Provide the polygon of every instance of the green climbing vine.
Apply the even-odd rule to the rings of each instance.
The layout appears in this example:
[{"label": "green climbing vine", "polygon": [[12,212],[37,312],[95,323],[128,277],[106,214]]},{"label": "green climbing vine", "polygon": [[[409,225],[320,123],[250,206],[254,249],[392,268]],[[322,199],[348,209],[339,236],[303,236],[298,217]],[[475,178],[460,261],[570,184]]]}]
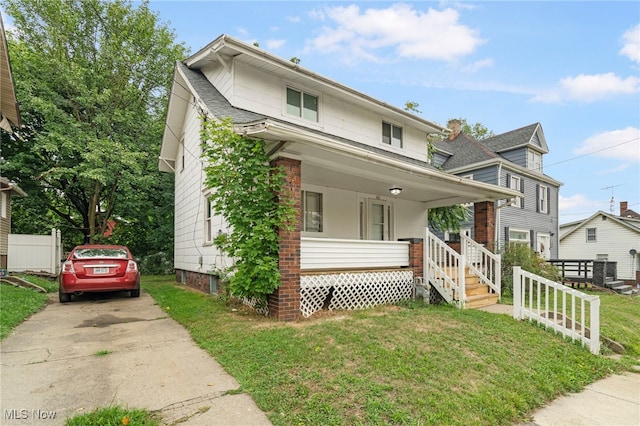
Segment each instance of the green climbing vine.
[{"label": "green climbing vine", "polygon": [[202,156],[205,161],[205,186],[211,190],[210,202],[214,213],[223,217],[230,227],[229,232],[218,235],[214,242],[226,254],[235,260],[229,277],[230,293],[238,297],[253,297],[263,300],[280,286],[280,275],[278,267],[279,229],[288,228],[296,221],[296,212],[293,206],[293,201],[289,196],[289,202],[279,202],[277,194],[282,192],[285,176],[282,169],[271,166],[265,151],[265,141],[247,138],[235,133],[231,119],[213,120],[203,117],[201,134],[202,146]]}]

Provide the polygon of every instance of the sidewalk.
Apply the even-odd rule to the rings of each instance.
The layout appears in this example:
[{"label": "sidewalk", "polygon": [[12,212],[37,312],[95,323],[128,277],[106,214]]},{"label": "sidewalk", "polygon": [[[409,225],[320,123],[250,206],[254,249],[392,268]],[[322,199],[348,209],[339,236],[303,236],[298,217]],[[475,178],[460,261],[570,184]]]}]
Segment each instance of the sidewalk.
[{"label": "sidewalk", "polygon": [[[560,397],[534,412],[530,423],[522,423],[516,426],[640,426],[640,374],[634,373],[626,373],[622,375],[613,375],[589,385],[581,392]],[[512,306],[499,304],[478,309],[491,313],[512,315],[513,311]]]}]

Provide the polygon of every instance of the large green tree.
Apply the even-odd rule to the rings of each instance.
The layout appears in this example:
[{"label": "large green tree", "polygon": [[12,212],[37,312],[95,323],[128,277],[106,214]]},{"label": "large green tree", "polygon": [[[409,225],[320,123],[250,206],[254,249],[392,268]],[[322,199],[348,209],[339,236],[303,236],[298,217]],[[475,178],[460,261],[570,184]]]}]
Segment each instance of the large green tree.
[{"label": "large green tree", "polygon": [[3,174],[18,182],[29,195],[16,203],[16,226],[36,222],[40,227],[59,226],[66,232],[74,230],[75,239],[91,242],[101,240],[110,223],[116,222],[116,233],[112,238],[138,247],[139,251],[148,252],[171,248],[172,242],[173,209],[172,205],[173,181],[157,172],[157,158],[162,135],[169,89],[175,61],[184,58],[187,52],[184,45],[175,41],[175,34],[148,6],[148,1],[142,1],[137,7],[123,0],[2,0],[2,6],[13,21],[13,30],[9,36],[9,51],[24,127],[11,136],[4,134],[2,144]]}]

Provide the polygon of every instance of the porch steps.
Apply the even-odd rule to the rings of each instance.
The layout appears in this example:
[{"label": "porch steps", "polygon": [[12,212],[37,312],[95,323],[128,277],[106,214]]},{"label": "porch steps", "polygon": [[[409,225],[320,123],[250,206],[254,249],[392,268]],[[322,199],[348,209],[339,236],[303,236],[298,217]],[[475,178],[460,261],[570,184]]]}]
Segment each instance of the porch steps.
[{"label": "porch steps", "polygon": [[481,284],[479,277],[475,275],[467,268],[465,271],[465,295],[466,293],[465,309],[476,309],[496,304],[498,303],[498,295],[490,292],[489,286],[485,284]]}]

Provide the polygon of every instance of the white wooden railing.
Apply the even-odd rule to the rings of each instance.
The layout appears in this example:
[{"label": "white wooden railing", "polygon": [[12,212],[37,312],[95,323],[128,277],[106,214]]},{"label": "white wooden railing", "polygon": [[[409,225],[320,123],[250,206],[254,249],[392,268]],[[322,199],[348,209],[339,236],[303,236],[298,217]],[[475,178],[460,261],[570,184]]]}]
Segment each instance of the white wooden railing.
[{"label": "white wooden railing", "polygon": [[500,299],[501,292],[501,255],[493,253],[466,235],[460,233],[461,239],[461,254],[467,261],[467,266],[471,272],[479,277],[481,283],[488,285],[493,292],[497,294]]},{"label": "white wooden railing", "polygon": [[[592,296],[523,270],[516,265],[513,269],[513,292],[514,296],[513,317],[520,320],[525,319],[537,322],[547,328],[551,328],[566,337],[580,341],[589,348],[592,353],[596,354],[600,353],[599,311],[601,299],[597,296]],[[589,326],[585,326],[588,320]]]},{"label": "white wooden railing", "polygon": [[445,300],[449,303],[456,303],[462,308],[466,299],[465,288],[465,258],[432,233],[427,228],[425,233],[424,256],[425,278],[427,283],[435,287]]},{"label": "white wooden railing", "polygon": [[409,249],[410,243],[406,241],[380,241],[358,240],[301,237],[301,270],[369,269],[386,268],[396,268],[409,266]]}]

